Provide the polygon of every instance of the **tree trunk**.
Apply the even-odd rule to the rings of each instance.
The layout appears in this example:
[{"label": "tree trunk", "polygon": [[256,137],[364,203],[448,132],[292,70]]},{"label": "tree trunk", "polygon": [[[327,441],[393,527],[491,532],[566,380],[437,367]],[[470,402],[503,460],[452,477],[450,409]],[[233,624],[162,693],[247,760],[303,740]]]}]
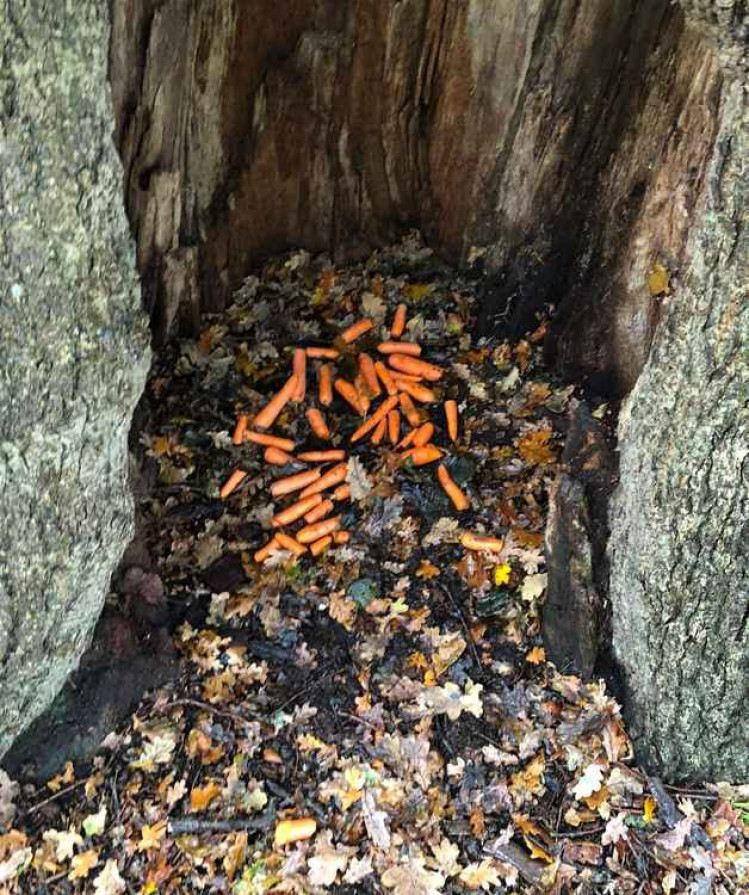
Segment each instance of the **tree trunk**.
[{"label": "tree trunk", "polygon": [[126,483],[128,428],[133,408],[143,388],[149,355],[122,195],[122,173],[112,139],[113,115],[106,83],[109,23],[106,3],[78,0],[73,4],[1,0],[0,5],[0,246],[0,659],[0,757],[14,739],[51,701],[77,663],[100,613],[110,574],[130,536],[133,509]]}]

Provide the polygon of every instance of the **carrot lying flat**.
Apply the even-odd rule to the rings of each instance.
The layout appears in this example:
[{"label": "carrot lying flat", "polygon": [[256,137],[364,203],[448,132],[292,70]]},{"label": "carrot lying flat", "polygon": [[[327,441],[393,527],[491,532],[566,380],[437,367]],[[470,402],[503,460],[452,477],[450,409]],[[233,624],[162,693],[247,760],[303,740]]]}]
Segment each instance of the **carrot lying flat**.
[{"label": "carrot lying flat", "polygon": [[334,508],[334,504],[332,500],[328,499],[328,500],[323,501],[314,508],[304,515],[304,520],[308,525],[322,520],[332,512]]},{"label": "carrot lying flat", "polygon": [[318,467],[277,480],[271,484],[270,488],[271,494],[275,497],[281,496],[302,489],[316,481],[321,477],[321,471]]},{"label": "carrot lying flat", "polygon": [[300,556],[307,552],[307,548],[301,544],[292,537],[282,532],[278,532],[275,537],[279,545],[283,548],[291,551],[296,556]]},{"label": "carrot lying flat", "polygon": [[324,500],[320,494],[315,494],[300,500],[280,512],[273,517],[272,522],[272,527],[279,527],[285,525],[289,525],[301,518],[318,505]]},{"label": "carrot lying flat", "polygon": [[443,452],[434,445],[428,444],[420,447],[414,447],[411,451],[407,452],[410,456],[412,463],[416,466],[426,465],[442,458]]},{"label": "carrot lying flat", "polygon": [[431,440],[434,434],[435,428],[433,424],[428,421],[418,428],[414,434],[413,443],[415,447],[422,447],[428,444]]},{"label": "carrot lying flat", "polygon": [[469,508],[471,504],[470,500],[454,481],[444,465],[440,464],[437,471],[438,480],[455,507],[459,511],[463,511]]},{"label": "carrot lying flat", "polygon": [[345,481],[347,474],[347,463],[341,463],[331,469],[319,479],[311,484],[302,491],[301,497],[305,497],[316,494],[335,486]]},{"label": "carrot lying flat", "polygon": [[477,551],[484,550],[491,552],[500,552],[503,548],[503,542],[499,539],[491,537],[476,535],[472,533],[464,533],[461,537],[461,544],[468,549]]},{"label": "carrot lying flat", "polygon": [[405,304],[399,304],[396,309],[390,331],[391,338],[399,338],[402,334],[405,328],[407,308]]},{"label": "carrot lying flat", "polygon": [[319,395],[319,400],[322,405],[327,406],[331,404],[333,400],[332,379],[332,368],[327,364],[323,364],[320,368],[318,373]]},{"label": "carrot lying flat", "polygon": [[376,426],[371,438],[372,444],[379,445],[385,437],[387,425],[387,419],[383,418]]},{"label": "carrot lying flat", "polygon": [[342,484],[334,490],[333,495],[334,500],[341,501],[349,499],[351,495],[350,486],[347,484]]},{"label": "carrot lying flat", "polygon": [[403,413],[411,426],[417,428],[422,424],[422,417],[408,394],[402,393],[399,396],[399,402]]},{"label": "carrot lying flat", "polygon": [[311,359],[319,359],[319,358],[336,360],[340,355],[340,353],[337,349],[328,347],[309,347],[305,349],[307,357]]},{"label": "carrot lying flat", "polygon": [[400,399],[397,395],[387,398],[364,424],[357,429],[351,436],[351,442],[355,442],[361,439],[378,425],[381,420],[385,419],[388,413],[398,405]]},{"label": "carrot lying flat", "polygon": [[333,538],[329,535],[316,541],[310,545],[310,551],[313,556],[317,556],[324,552],[333,542]]},{"label": "carrot lying flat", "polygon": [[418,401],[422,403],[434,403],[437,399],[434,391],[418,383],[396,377],[395,380],[396,384],[401,391],[405,392]]},{"label": "carrot lying flat", "polygon": [[458,411],[457,402],[454,400],[447,400],[444,404],[445,415],[447,424],[448,435],[453,442],[456,442],[458,437]]},{"label": "carrot lying flat", "polygon": [[400,412],[397,410],[393,410],[388,413],[387,419],[388,423],[388,437],[391,444],[395,445],[398,441],[400,434]]},{"label": "carrot lying flat", "polygon": [[357,391],[359,403],[362,409],[362,415],[366,416],[371,406],[371,402],[361,373],[360,372],[355,376],[354,385]]},{"label": "carrot lying flat", "polygon": [[388,394],[390,396],[396,395],[398,390],[388,370],[382,361],[378,361],[374,364],[377,375]]},{"label": "carrot lying flat", "polygon": [[292,396],[292,400],[297,403],[304,401],[306,394],[306,360],[307,356],[305,350],[300,348],[295,348],[293,358],[293,373],[297,378],[298,382],[295,390]]},{"label": "carrot lying flat", "polygon": [[392,373],[392,377],[395,382],[395,378],[402,380],[419,383],[423,382],[424,377],[406,373],[399,371],[394,370]]},{"label": "carrot lying flat", "polygon": [[270,446],[265,449],[264,458],[269,465],[282,466],[294,461],[294,457],[281,449],[271,446]]},{"label": "carrot lying flat", "polygon": [[243,443],[248,423],[248,418],[247,414],[241,414],[238,418],[232,437],[232,443],[235,445],[240,445]]},{"label": "carrot lying flat", "polygon": [[341,517],[337,516],[304,527],[298,531],[296,536],[299,543],[304,544],[312,543],[327,535],[331,534],[339,528],[341,524]]},{"label": "carrot lying flat", "polygon": [[341,449],[334,449],[325,451],[312,451],[300,453],[297,458],[306,462],[317,462],[322,463],[327,462],[344,460],[346,455],[345,451]]},{"label": "carrot lying flat", "polygon": [[372,329],[374,326],[374,322],[368,318],[364,318],[351,326],[342,333],[341,337],[344,343],[349,344]]},{"label": "carrot lying flat", "polygon": [[363,352],[359,356],[359,368],[370,398],[374,398],[379,397],[382,393],[382,389],[376,373],[374,363],[371,357],[367,354]]},{"label": "carrot lying flat", "polygon": [[343,379],[335,379],[334,388],[343,399],[359,414],[363,416],[364,412],[360,402],[358,390],[350,383]]},{"label": "carrot lying flat", "polygon": [[233,492],[243,480],[246,477],[247,473],[240,469],[235,469],[230,475],[226,481],[222,486],[219,493],[221,498],[225,498]]},{"label": "carrot lying flat", "polygon": [[442,377],[443,371],[438,367],[417,358],[401,354],[393,354],[388,357],[388,361],[391,367],[396,370],[422,377],[430,381],[437,381]]},{"label": "carrot lying flat", "polygon": [[291,440],[267,434],[250,431],[245,433],[245,440],[258,444],[278,448],[285,451],[293,451],[295,447],[295,442]]},{"label": "carrot lying flat", "polygon": [[347,543],[351,538],[350,532],[346,531],[337,531],[333,533],[333,539],[335,544],[339,545]]},{"label": "carrot lying flat", "polygon": [[321,411],[315,408],[311,408],[306,411],[306,417],[313,432],[321,439],[326,440],[330,440],[330,432],[324,416]]},{"label": "carrot lying flat", "polygon": [[254,559],[256,562],[261,563],[274,552],[281,548],[276,537],[274,536],[266,545],[255,552]]},{"label": "carrot lying flat", "polygon": [[263,429],[268,428],[273,424],[295,392],[298,384],[297,376],[292,375],[287,381],[283,387],[256,416],[253,423],[255,427]]},{"label": "carrot lying flat", "polygon": [[421,346],[416,343],[400,342],[384,342],[377,345],[377,350],[382,354],[390,355],[395,354],[405,355],[419,357],[422,352]]},{"label": "carrot lying flat", "polygon": [[315,834],[317,827],[316,821],[311,817],[283,820],[278,823],[275,830],[274,845],[280,846],[299,841],[309,839]]}]

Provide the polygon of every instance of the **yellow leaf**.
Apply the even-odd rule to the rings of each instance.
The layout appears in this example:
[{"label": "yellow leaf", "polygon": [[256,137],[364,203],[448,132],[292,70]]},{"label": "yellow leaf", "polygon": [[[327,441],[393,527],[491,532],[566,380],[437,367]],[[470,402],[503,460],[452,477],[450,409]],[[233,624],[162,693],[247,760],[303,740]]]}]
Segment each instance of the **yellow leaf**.
[{"label": "yellow leaf", "polygon": [[549,428],[541,428],[527,433],[516,441],[519,454],[526,463],[534,465],[543,465],[553,463],[556,455],[554,447],[549,444],[553,431]]},{"label": "yellow leaf", "polygon": [[137,849],[140,852],[160,848],[160,844],[166,833],[167,825],[166,819],[153,825],[144,825],[141,831],[141,840],[138,844]]},{"label": "yellow leaf", "polygon": [[92,849],[74,856],[71,861],[71,870],[68,876],[68,880],[73,880],[87,877],[90,872],[98,863],[98,850]]},{"label": "yellow leaf", "polygon": [[541,664],[546,661],[546,655],[543,647],[535,647],[528,652],[525,658],[531,664]]},{"label": "yellow leaf", "polygon": [[438,568],[426,559],[423,559],[420,564],[416,572],[416,578],[424,578],[428,580],[437,577],[441,574]]},{"label": "yellow leaf", "polygon": [[524,835],[523,838],[526,845],[530,852],[532,858],[541,860],[547,863],[553,863],[554,857],[537,845],[530,839]]},{"label": "yellow leaf", "polygon": [[204,811],[208,806],[221,792],[221,788],[216,782],[210,782],[205,787],[193,789],[190,794],[190,803],[191,811],[196,812]]},{"label": "yellow leaf", "polygon": [[655,799],[651,797],[647,797],[644,802],[643,819],[646,824],[652,823],[655,820],[657,803]]},{"label": "yellow leaf", "polygon": [[495,567],[494,572],[494,581],[495,585],[500,586],[508,583],[511,576],[511,566],[507,563],[503,563]]},{"label": "yellow leaf", "polygon": [[53,792],[58,792],[63,785],[71,785],[75,780],[75,775],[72,762],[67,762],[62,773],[56,776],[47,782],[47,787]]},{"label": "yellow leaf", "polygon": [[296,819],[284,820],[278,823],[275,832],[274,842],[276,846],[279,846],[298,841],[309,839],[315,834],[317,827],[316,821],[310,817]]},{"label": "yellow leaf", "polygon": [[648,276],[648,285],[651,296],[667,295],[670,294],[669,282],[670,276],[669,271],[660,263],[655,265],[653,269]]},{"label": "yellow leaf", "polygon": [[402,292],[403,290],[404,295],[413,301],[418,301],[430,294],[434,290],[435,286],[431,284],[410,284],[403,287]]},{"label": "yellow leaf", "polygon": [[428,661],[422,652],[418,652],[411,653],[407,658],[406,663],[407,667],[413,668],[419,670],[426,670],[429,666]]}]

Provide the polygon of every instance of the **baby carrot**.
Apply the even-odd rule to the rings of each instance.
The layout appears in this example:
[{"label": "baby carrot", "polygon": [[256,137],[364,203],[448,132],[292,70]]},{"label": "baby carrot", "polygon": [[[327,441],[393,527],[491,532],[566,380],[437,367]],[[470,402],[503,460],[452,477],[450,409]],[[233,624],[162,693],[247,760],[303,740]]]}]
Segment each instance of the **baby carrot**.
[{"label": "baby carrot", "polygon": [[366,415],[369,411],[371,403],[363,378],[360,372],[358,372],[354,380],[354,385],[357,391],[360,405],[362,408],[362,415]]},{"label": "baby carrot", "polygon": [[300,453],[298,456],[299,459],[307,462],[318,462],[322,463],[327,462],[344,460],[346,455],[344,450],[340,449],[333,449],[325,451],[312,451]]},{"label": "baby carrot", "polygon": [[468,549],[477,551],[482,550],[486,550],[490,552],[500,552],[503,548],[503,544],[502,540],[491,537],[481,536],[471,533],[464,533],[461,537],[461,544]]},{"label": "baby carrot", "polygon": [[417,428],[421,425],[422,421],[421,415],[413,403],[409,395],[402,393],[399,396],[399,402],[403,413],[411,426]]},{"label": "baby carrot", "polygon": [[430,389],[415,382],[408,380],[401,379],[396,377],[395,382],[400,390],[407,393],[416,400],[422,403],[434,403],[437,399],[435,393]]},{"label": "baby carrot", "polygon": [[241,414],[238,418],[232,437],[232,443],[235,445],[240,445],[243,443],[248,423],[248,418],[247,414]]},{"label": "baby carrot", "polygon": [[341,517],[337,516],[304,527],[298,531],[296,537],[300,544],[305,544],[312,543],[327,535],[331,534],[339,528],[341,524]]},{"label": "baby carrot", "polygon": [[470,500],[453,480],[444,464],[440,464],[437,471],[438,480],[455,507],[459,511],[467,510],[471,504]]},{"label": "baby carrot", "polygon": [[255,552],[254,557],[256,562],[261,563],[274,552],[281,548],[275,535],[266,545]]},{"label": "baby carrot", "polygon": [[298,384],[297,376],[292,375],[287,381],[283,387],[268,403],[258,414],[255,418],[253,424],[256,428],[266,429],[273,425],[275,421],[295,392]]},{"label": "baby carrot", "polygon": [[313,408],[306,410],[306,417],[313,432],[321,439],[326,440],[330,440],[330,432],[324,416],[320,410]]},{"label": "baby carrot", "polygon": [[386,342],[378,343],[377,350],[382,354],[396,354],[413,356],[417,357],[421,355],[422,351],[421,346],[416,343],[400,342]]},{"label": "baby carrot", "polygon": [[400,400],[398,396],[393,396],[387,398],[365,423],[364,423],[351,435],[351,441],[356,442],[362,438],[378,425],[380,421],[384,419],[390,411],[396,407]]},{"label": "baby carrot", "polygon": [[382,361],[377,361],[374,365],[378,376],[389,396],[396,395],[398,390],[389,372]]},{"label": "baby carrot", "polygon": [[312,509],[322,503],[322,498],[320,494],[315,494],[300,500],[283,510],[272,518],[272,527],[279,527],[285,525],[289,525],[301,518]]},{"label": "baby carrot", "polygon": [[332,381],[332,368],[327,364],[323,364],[318,371],[319,397],[319,401],[323,406],[327,406],[331,404],[333,400]]},{"label": "baby carrot", "polygon": [[347,543],[351,538],[350,532],[346,531],[337,531],[333,533],[333,539],[334,543],[338,545]]},{"label": "baby carrot", "polygon": [[388,357],[389,365],[396,370],[422,377],[430,381],[437,381],[441,378],[443,371],[438,367],[417,358],[401,354],[393,354]]},{"label": "baby carrot", "polygon": [[423,446],[413,448],[413,450],[409,452],[412,463],[416,466],[426,465],[440,459],[443,454],[441,450],[432,444],[428,444]]},{"label": "baby carrot", "polygon": [[395,445],[399,439],[400,431],[400,414],[398,410],[392,410],[387,414],[388,426],[388,437],[391,444]]},{"label": "baby carrot", "polygon": [[334,508],[333,500],[327,499],[305,514],[304,520],[308,525],[322,520],[332,512]]},{"label": "baby carrot", "polygon": [[434,434],[435,429],[433,424],[429,422],[425,423],[416,430],[414,434],[413,443],[415,447],[422,447],[427,445],[431,440]]},{"label": "baby carrot", "polygon": [[246,472],[240,469],[235,469],[228,478],[221,488],[219,493],[221,498],[225,498],[231,494],[238,486],[246,476]]},{"label": "baby carrot", "polygon": [[328,548],[333,541],[332,537],[328,535],[316,541],[310,545],[310,551],[313,556],[318,556]]},{"label": "baby carrot", "polygon": [[349,499],[351,494],[350,490],[350,486],[347,484],[342,484],[334,490],[333,495],[334,500],[341,501]]},{"label": "baby carrot", "polygon": [[278,823],[275,830],[274,843],[277,846],[281,846],[291,843],[311,838],[315,833],[318,825],[313,817],[304,817],[303,818],[282,820]]},{"label": "baby carrot", "polygon": [[444,408],[447,425],[448,435],[453,442],[456,442],[458,437],[458,411],[457,402],[454,400],[447,400],[444,404]]},{"label": "baby carrot", "polygon": [[297,557],[307,552],[307,548],[302,545],[292,537],[282,532],[278,532],[275,537],[281,547],[290,551]]},{"label": "baby carrot", "polygon": [[254,443],[271,447],[275,447],[285,451],[293,451],[295,447],[295,442],[291,440],[267,434],[250,431],[245,433],[245,440]]},{"label": "baby carrot", "polygon": [[424,377],[411,374],[405,373],[401,371],[393,371],[393,379],[398,379],[418,383],[422,382]]},{"label": "baby carrot", "polygon": [[364,318],[346,329],[341,335],[341,337],[344,343],[349,344],[370,330],[374,327],[374,322],[370,319]]},{"label": "baby carrot", "polygon": [[335,379],[334,388],[343,399],[359,414],[363,416],[364,414],[359,398],[359,394],[356,388],[350,383],[343,379]]},{"label": "baby carrot", "polygon": [[340,352],[334,348],[324,347],[309,347],[305,349],[307,357],[311,359],[319,359],[319,358],[336,360],[340,356]]},{"label": "baby carrot", "polygon": [[402,334],[404,330],[406,321],[406,315],[407,309],[405,304],[399,304],[396,309],[390,331],[391,338],[399,338]]},{"label": "baby carrot", "polygon": [[387,423],[387,419],[383,417],[377,425],[372,435],[371,440],[372,444],[379,445],[384,438],[386,431]]},{"label": "baby carrot", "polygon": [[402,450],[408,447],[413,444],[416,434],[419,430],[420,427],[416,427],[411,429],[403,439],[397,445],[397,449]]},{"label": "baby carrot", "polygon": [[379,397],[382,393],[382,389],[375,370],[374,363],[371,357],[365,353],[359,354],[359,365],[361,374],[369,393],[369,397],[374,398]]},{"label": "baby carrot", "polygon": [[341,463],[331,469],[320,478],[305,488],[302,492],[300,496],[304,498],[313,494],[317,494],[345,481],[347,474],[348,468],[346,463]]},{"label": "baby carrot", "polygon": [[293,374],[298,378],[297,386],[292,396],[292,400],[297,403],[304,401],[306,393],[306,360],[307,356],[305,350],[300,348],[295,348],[293,358]]},{"label": "baby carrot", "polygon": [[271,446],[265,448],[264,457],[265,460],[269,465],[282,466],[294,461],[294,457],[281,449]]},{"label": "baby carrot", "polygon": [[281,496],[302,489],[316,481],[320,478],[321,472],[320,468],[315,468],[280,479],[273,482],[270,487],[271,494],[275,497]]}]

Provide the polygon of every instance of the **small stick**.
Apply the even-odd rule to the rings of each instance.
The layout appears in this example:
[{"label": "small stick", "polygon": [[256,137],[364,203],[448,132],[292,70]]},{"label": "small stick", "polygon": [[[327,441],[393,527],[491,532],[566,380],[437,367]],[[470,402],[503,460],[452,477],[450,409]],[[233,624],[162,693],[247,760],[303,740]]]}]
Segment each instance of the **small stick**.
[{"label": "small stick", "polygon": [[184,818],[175,818],[169,821],[169,831],[173,836],[190,835],[198,835],[202,833],[228,833],[246,830],[260,830],[269,829],[275,817],[275,811],[256,817],[234,818],[225,820],[196,818],[192,817]]}]

